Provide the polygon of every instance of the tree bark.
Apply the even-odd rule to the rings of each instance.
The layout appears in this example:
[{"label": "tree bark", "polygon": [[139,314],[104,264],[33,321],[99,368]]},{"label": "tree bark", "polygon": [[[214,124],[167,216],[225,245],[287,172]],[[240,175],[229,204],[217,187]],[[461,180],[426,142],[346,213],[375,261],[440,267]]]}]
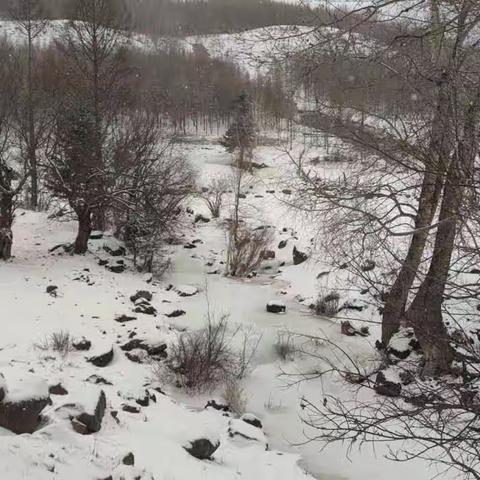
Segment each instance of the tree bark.
[{"label": "tree bark", "polygon": [[474,161],[478,150],[478,138],[476,124],[478,120],[477,103],[471,103],[465,115],[463,134],[447,172],[439,216],[439,221],[430,268],[420,288],[407,313],[407,318],[412,324],[424,354],[425,362],[424,373],[428,375],[448,373],[453,359],[453,350],[450,344],[448,333],[443,321],[442,310],[442,304],[454,249],[454,244],[461,220],[461,208],[468,186],[469,178],[473,178]]},{"label": "tree bark", "polygon": [[450,136],[448,136],[450,112],[448,93],[448,83],[446,74],[442,73],[438,82],[438,94],[436,111],[432,124],[431,137],[429,149],[429,161],[425,162],[422,185],[417,212],[414,224],[415,231],[412,236],[407,254],[401,266],[398,274],[386,298],[382,320],[382,343],[386,347],[394,333],[398,331],[400,326],[405,320],[405,313],[408,297],[418,272],[430,231],[428,227],[432,224],[437,211],[440,198],[442,192],[444,175],[447,168],[451,150]]},{"label": "tree bark", "polygon": [[83,254],[87,252],[88,248],[88,243],[92,229],[91,226],[91,214],[88,208],[76,214],[78,215],[78,231],[76,239],[74,245],[74,254]]}]

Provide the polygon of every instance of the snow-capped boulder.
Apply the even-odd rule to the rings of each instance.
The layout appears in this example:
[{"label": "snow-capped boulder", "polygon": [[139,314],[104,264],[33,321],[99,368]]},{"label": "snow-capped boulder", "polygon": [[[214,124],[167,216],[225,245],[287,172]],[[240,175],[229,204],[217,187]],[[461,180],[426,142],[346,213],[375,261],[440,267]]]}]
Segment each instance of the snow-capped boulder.
[{"label": "snow-capped boulder", "polygon": [[180,285],[176,287],[175,287],[174,291],[181,297],[188,297],[193,296],[198,293],[198,288],[194,286],[188,285]]},{"label": "snow-capped boulder", "polygon": [[262,423],[259,418],[252,414],[248,413],[246,413],[240,417],[240,421],[241,420],[257,428],[262,429],[263,427]]},{"label": "snow-capped boulder", "polygon": [[40,420],[40,414],[45,407],[50,403],[50,398],[47,383],[35,377],[29,375],[25,377],[15,385],[7,388],[4,378],[0,375],[0,389],[3,393],[3,397],[0,403],[0,426],[17,434],[33,433],[38,428]]},{"label": "snow-capped boulder", "polygon": [[398,397],[400,394],[403,386],[399,383],[387,378],[384,372],[380,371],[377,375],[374,388],[376,393],[383,396],[394,397]]},{"label": "snow-capped boulder", "polygon": [[86,351],[90,350],[92,343],[91,345],[91,341],[88,340],[84,337],[80,338],[82,339],[73,342],[73,347],[78,351]]},{"label": "snow-capped boulder", "polygon": [[85,384],[82,390],[74,393],[78,396],[78,400],[74,403],[68,403],[57,408],[56,412],[59,416],[69,420],[74,430],[78,433],[84,435],[88,435],[100,431],[105,413],[106,409],[106,396],[103,390],[92,385]]},{"label": "snow-capped boulder", "polygon": [[136,303],[139,299],[143,299],[149,302],[153,300],[153,295],[150,291],[144,290],[140,290],[130,297],[131,302]]},{"label": "snow-capped boulder", "polygon": [[264,434],[261,429],[248,423],[241,419],[234,419],[229,422],[228,434],[231,439],[235,441],[240,441],[241,443],[248,442],[255,442],[262,446],[265,450],[268,449],[268,443]]},{"label": "snow-capped boulder", "polygon": [[286,313],[286,304],[281,301],[275,300],[267,303],[266,308],[267,312],[277,314]]},{"label": "snow-capped boulder", "polygon": [[114,355],[113,345],[112,347],[104,352],[94,356],[90,357],[87,361],[98,367],[103,368],[107,366],[112,362]]},{"label": "snow-capped boulder", "polygon": [[403,360],[409,357],[412,352],[419,349],[419,345],[412,328],[402,328],[393,335],[389,343],[387,350],[390,360],[394,361]]},{"label": "snow-capped boulder", "polygon": [[209,460],[215,452],[220,446],[220,442],[218,441],[212,443],[212,441],[206,438],[202,438],[190,442],[183,448],[194,457],[201,460]]}]

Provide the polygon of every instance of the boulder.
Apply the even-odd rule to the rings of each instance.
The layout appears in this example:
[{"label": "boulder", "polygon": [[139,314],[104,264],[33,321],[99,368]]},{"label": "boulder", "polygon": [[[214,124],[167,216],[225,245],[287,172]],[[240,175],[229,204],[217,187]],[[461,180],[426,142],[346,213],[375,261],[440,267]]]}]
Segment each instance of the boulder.
[{"label": "boulder", "polygon": [[246,413],[248,414],[241,415],[240,420],[241,420],[257,428],[262,429],[263,427],[262,422],[255,415]]},{"label": "boulder", "polygon": [[73,347],[78,351],[86,351],[90,350],[92,344],[91,343],[91,342],[84,337],[82,337],[82,339],[73,342]]},{"label": "boulder", "polygon": [[163,342],[151,343],[144,339],[134,338],[125,344],[120,347],[122,351],[129,352],[136,349],[140,349],[145,351],[151,356],[166,356],[165,352],[167,348],[167,344]]},{"label": "boulder", "polygon": [[286,306],[283,302],[279,301],[271,301],[267,303],[266,308],[267,312],[277,314],[286,313]]},{"label": "boulder", "polygon": [[148,301],[143,299],[140,299],[136,301],[134,311],[136,313],[141,313],[147,315],[156,316],[157,312],[156,308],[151,305]]},{"label": "boulder", "polygon": [[218,403],[214,400],[209,400],[211,401],[208,401],[205,407],[205,409],[209,409],[210,408],[227,413],[231,411],[230,406],[225,404]]},{"label": "boulder", "polygon": [[169,318],[174,318],[182,316],[186,314],[186,313],[184,310],[178,309],[164,315]]},{"label": "boulder", "polygon": [[103,247],[103,250],[113,257],[123,256],[126,254],[126,250],[124,246],[118,245],[115,246],[111,245],[106,245],[106,243]]},{"label": "boulder", "polygon": [[282,249],[286,247],[288,242],[288,240],[281,240],[278,245],[278,249]]},{"label": "boulder", "polygon": [[2,399],[0,402],[0,426],[17,434],[31,434],[37,430],[40,422],[40,414],[45,407],[51,403],[48,391],[48,387],[46,383],[33,377],[26,377],[14,388],[9,390],[6,385],[3,376],[0,376],[0,396]]},{"label": "boulder", "polygon": [[275,259],[276,256],[275,251],[271,250],[267,250],[265,251],[264,251],[262,256],[264,260],[271,260]]},{"label": "boulder", "polygon": [[298,250],[296,246],[294,246],[293,251],[293,261],[294,265],[299,265],[303,263],[308,259],[308,255],[305,253],[299,250]]},{"label": "boulder", "polygon": [[374,388],[375,392],[380,395],[385,396],[392,397],[396,397],[400,396],[402,388],[401,384],[388,380],[385,375],[381,370],[377,375]]},{"label": "boulder", "polygon": [[54,297],[57,297],[58,289],[59,288],[55,285],[50,285],[46,287],[46,293]]},{"label": "boulder", "polygon": [[140,290],[130,297],[130,300],[134,303],[138,301],[136,300],[143,299],[149,302],[153,300],[153,295],[150,291],[144,290]]},{"label": "boulder", "polygon": [[364,337],[369,336],[370,332],[368,326],[363,326],[359,329],[355,327],[348,321],[342,321],[341,324],[341,332],[343,335],[350,336],[360,336]]},{"label": "boulder", "polygon": [[106,267],[110,272],[120,274],[118,273],[122,273],[126,270],[126,266],[123,264],[117,264],[113,265],[107,265]]},{"label": "boulder", "polygon": [[253,442],[261,444],[265,449],[268,449],[268,444],[265,436],[262,430],[240,419],[234,419],[229,422],[228,433],[229,437],[234,440],[238,442],[245,443],[249,443]]},{"label": "boulder", "polygon": [[111,349],[105,352],[95,356],[89,358],[87,361],[98,367],[103,368],[109,365],[113,359],[114,355],[113,347],[112,345]]},{"label": "boulder", "polygon": [[52,396],[53,395],[63,396],[68,394],[68,391],[59,383],[60,384],[52,385],[49,388],[49,392]]},{"label": "boulder", "polygon": [[220,442],[212,443],[209,439],[201,438],[203,439],[198,439],[191,442],[183,448],[191,455],[196,458],[202,460],[209,460],[215,452],[220,446]]},{"label": "boulder", "polygon": [[122,464],[129,466],[133,466],[135,463],[135,458],[133,453],[131,452],[130,452],[124,456],[122,460]]},{"label": "boulder", "polygon": [[195,216],[194,223],[198,223],[200,222],[205,223],[209,223],[210,222],[210,218],[206,217],[205,216],[201,214],[198,214]]},{"label": "boulder", "polygon": [[81,434],[86,435],[99,432],[101,428],[106,409],[106,397],[103,390],[90,390],[89,394],[89,398],[85,398],[85,403],[82,405],[66,406],[74,408],[72,409],[81,411],[72,417],[71,420],[74,430]]},{"label": "boulder", "polygon": [[137,319],[137,317],[133,316],[129,316],[125,314],[121,314],[123,315],[118,315],[113,319],[118,323],[125,323],[133,321]]}]

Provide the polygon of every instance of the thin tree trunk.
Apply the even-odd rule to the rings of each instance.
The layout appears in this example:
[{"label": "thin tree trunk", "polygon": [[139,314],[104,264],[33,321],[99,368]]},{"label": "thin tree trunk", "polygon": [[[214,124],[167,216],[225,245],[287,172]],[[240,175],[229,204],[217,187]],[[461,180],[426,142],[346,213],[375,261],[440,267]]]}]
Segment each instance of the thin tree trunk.
[{"label": "thin tree trunk", "polygon": [[442,310],[442,304],[454,249],[454,244],[461,218],[461,206],[466,192],[468,179],[473,177],[473,170],[474,162],[478,149],[478,138],[476,127],[478,119],[476,103],[472,103],[466,114],[463,137],[458,143],[458,147],[447,172],[439,218],[439,224],[429,271],[407,313],[407,317],[413,326],[421,347],[424,353],[425,363],[424,372],[428,375],[434,375],[448,372],[453,358],[453,351],[450,345],[448,333],[443,321]]},{"label": "thin tree trunk", "polygon": [[33,80],[32,76],[33,60],[33,44],[31,19],[28,20],[27,35],[28,47],[27,70],[27,148],[28,162],[30,170],[30,207],[35,211],[38,207],[38,171],[36,145],[35,119],[34,116],[33,93]]},{"label": "thin tree trunk", "polygon": [[447,133],[450,129],[449,122],[451,115],[448,96],[448,84],[446,74],[442,73],[438,83],[438,93],[436,113],[432,123],[431,139],[429,148],[430,158],[425,164],[425,169],[416,217],[414,225],[415,231],[412,236],[406,257],[402,264],[395,280],[386,298],[382,320],[382,344],[387,346],[393,334],[397,332],[400,326],[405,320],[405,311],[408,297],[419,269],[430,232],[428,228],[433,222],[438,206],[443,186],[443,180],[451,150],[450,137]]},{"label": "thin tree trunk", "polygon": [[78,213],[78,231],[76,239],[74,245],[74,254],[83,254],[87,252],[88,248],[88,243],[92,229],[91,226],[91,214],[88,208]]}]

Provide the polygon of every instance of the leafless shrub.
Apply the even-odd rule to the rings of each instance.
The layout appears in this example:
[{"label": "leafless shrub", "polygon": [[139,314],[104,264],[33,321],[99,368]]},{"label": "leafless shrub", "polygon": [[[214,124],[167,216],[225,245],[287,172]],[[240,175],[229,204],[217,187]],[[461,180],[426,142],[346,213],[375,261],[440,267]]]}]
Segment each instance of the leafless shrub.
[{"label": "leafless shrub", "polygon": [[212,179],[205,189],[200,193],[200,198],[204,201],[208,208],[213,218],[219,218],[224,198],[226,194],[229,189],[229,180],[224,177],[220,177]]},{"label": "leafless shrub", "polygon": [[245,392],[241,386],[239,380],[230,378],[226,380],[224,390],[222,395],[223,399],[230,408],[232,412],[238,415],[241,415],[245,413],[246,409],[247,400],[245,396]]},{"label": "leafless shrub", "polygon": [[283,406],[282,402],[273,398],[272,394],[270,392],[269,398],[264,402],[264,406],[267,411],[273,412],[277,412],[281,410],[282,410]]},{"label": "leafless shrub", "polygon": [[262,228],[252,229],[246,225],[233,225],[229,227],[228,270],[228,275],[239,277],[244,277],[253,272],[261,263],[264,257],[264,253],[269,247],[273,238],[273,234],[270,228]]},{"label": "leafless shrub", "polygon": [[168,366],[177,376],[178,382],[184,387],[197,391],[208,390],[228,376],[233,358],[228,331],[228,315],[222,315],[218,321],[208,315],[206,327],[200,330],[185,332],[179,337],[178,342],[172,346]]},{"label": "leafless shrub", "polygon": [[65,357],[73,351],[73,338],[69,332],[63,331],[60,331],[52,333],[46,337],[39,343],[35,343],[35,348],[44,351],[53,351],[59,353],[60,357]]},{"label": "leafless shrub", "polygon": [[296,352],[296,349],[294,335],[290,332],[278,332],[277,336],[277,340],[274,346],[275,351],[281,360],[285,361],[289,360],[293,360]]},{"label": "leafless shrub", "polygon": [[327,293],[321,292],[320,293],[314,306],[315,313],[318,315],[330,316],[334,316],[338,313],[339,309],[340,294],[334,290]]}]

